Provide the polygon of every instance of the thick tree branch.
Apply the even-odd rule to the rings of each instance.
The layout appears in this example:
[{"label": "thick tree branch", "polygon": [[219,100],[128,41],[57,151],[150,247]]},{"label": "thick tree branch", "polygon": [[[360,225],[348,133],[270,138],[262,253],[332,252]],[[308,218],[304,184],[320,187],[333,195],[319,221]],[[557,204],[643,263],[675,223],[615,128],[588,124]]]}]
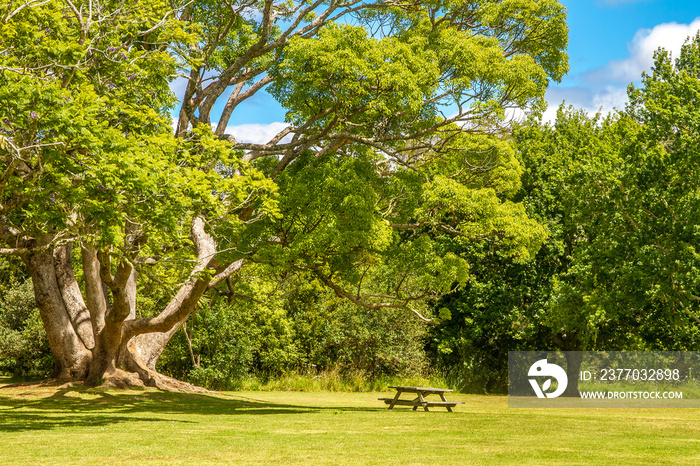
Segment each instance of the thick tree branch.
[{"label": "thick tree branch", "polygon": [[205,223],[203,217],[195,217],[192,223],[190,236],[194,243],[197,253],[197,261],[188,278],[162,312],[157,317],[137,319],[125,323],[124,332],[128,339],[137,335],[152,332],[166,332],[185,320],[195,308],[202,295],[208,290],[211,279],[208,275],[207,270],[215,260],[216,252],[216,244],[212,237],[204,230]]},{"label": "thick tree branch", "polygon": [[90,312],[93,329],[95,335],[99,334],[105,326],[105,317],[108,305],[107,288],[100,276],[100,264],[97,257],[97,251],[93,248],[89,246],[84,246],[81,250],[83,269],[85,284],[85,296],[88,308]]},{"label": "thick tree branch", "polygon": [[72,324],[77,334],[88,349],[92,349],[95,345],[93,330],[90,314],[84,300],[79,286],[74,273],[71,255],[72,245],[67,245],[54,250],[54,266],[56,270],[56,274],[57,282],[65,304],[66,309]]}]

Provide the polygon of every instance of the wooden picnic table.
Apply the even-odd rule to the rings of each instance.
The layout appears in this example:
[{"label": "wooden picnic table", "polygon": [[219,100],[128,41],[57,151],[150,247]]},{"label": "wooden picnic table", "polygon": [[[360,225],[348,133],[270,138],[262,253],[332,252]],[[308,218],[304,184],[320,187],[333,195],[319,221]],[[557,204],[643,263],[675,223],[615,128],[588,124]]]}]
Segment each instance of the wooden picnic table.
[{"label": "wooden picnic table", "polygon": [[[397,390],[396,395],[392,398],[378,398],[388,404],[390,409],[397,405],[402,406],[412,406],[414,411],[419,407],[423,407],[424,411],[429,411],[428,407],[445,407],[450,413],[457,404],[463,404],[463,402],[451,401],[447,401],[444,395],[447,392],[451,392],[454,390],[428,387],[394,386],[389,386],[389,388],[393,388]],[[400,399],[401,393],[411,393],[419,395],[412,400]],[[427,395],[438,394],[442,401],[430,401],[426,400]]]}]

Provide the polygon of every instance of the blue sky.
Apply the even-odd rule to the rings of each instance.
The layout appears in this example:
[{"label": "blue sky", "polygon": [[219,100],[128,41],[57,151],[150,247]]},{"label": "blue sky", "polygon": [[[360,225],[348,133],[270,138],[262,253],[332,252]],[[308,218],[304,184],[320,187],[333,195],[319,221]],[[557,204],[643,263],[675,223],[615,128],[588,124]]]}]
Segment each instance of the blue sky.
[{"label": "blue sky", "polygon": [[[677,54],[686,38],[700,29],[700,0],[560,0],[568,9],[570,71],[560,84],[553,83],[546,96],[550,106],[545,118],[551,119],[562,101],[593,113],[601,109],[606,112],[616,108],[624,108],[626,100],[626,87],[631,82],[638,82],[642,71],[649,70],[652,64],[653,52],[659,47],[663,47]],[[241,106],[231,119],[229,129],[241,142],[265,142],[284,127],[284,112],[271,96],[264,93],[259,93]]]}]

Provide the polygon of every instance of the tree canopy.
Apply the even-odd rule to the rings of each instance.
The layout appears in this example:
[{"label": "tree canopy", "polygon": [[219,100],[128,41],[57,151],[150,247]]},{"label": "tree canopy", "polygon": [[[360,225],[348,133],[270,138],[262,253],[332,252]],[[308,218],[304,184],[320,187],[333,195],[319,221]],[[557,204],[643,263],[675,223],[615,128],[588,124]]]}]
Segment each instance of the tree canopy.
[{"label": "tree canopy", "polygon": [[521,188],[514,198],[524,204],[529,215],[547,228],[549,236],[533,261],[518,265],[499,250],[478,244],[464,249],[461,253],[479,264],[472,268],[473,280],[459,292],[445,297],[438,305],[447,308],[454,317],[432,329],[432,353],[443,369],[453,372],[463,385],[476,381],[483,387],[505,386],[507,350],[696,350],[698,342],[700,315],[700,282],[698,274],[698,162],[698,76],[700,37],[689,38],[676,59],[663,48],[656,52],[653,69],[643,75],[640,86],[630,85],[628,108],[608,115],[589,115],[583,110],[561,105],[553,124],[533,117],[515,126],[512,133],[524,171]]}]

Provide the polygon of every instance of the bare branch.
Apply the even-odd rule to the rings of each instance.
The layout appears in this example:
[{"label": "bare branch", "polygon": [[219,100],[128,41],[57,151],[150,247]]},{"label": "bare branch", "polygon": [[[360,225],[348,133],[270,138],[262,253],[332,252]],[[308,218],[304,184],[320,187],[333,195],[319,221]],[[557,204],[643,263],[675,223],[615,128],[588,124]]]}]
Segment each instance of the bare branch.
[{"label": "bare branch", "polygon": [[54,0],[36,0],[34,1],[27,1],[22,5],[21,5],[11,12],[8,12],[2,20],[3,23],[7,23],[11,18],[26,8],[30,8],[40,6],[49,3]]},{"label": "bare branch", "polygon": [[215,133],[219,136],[223,135],[225,131],[231,116],[235,108],[242,102],[252,96],[263,87],[272,81],[272,77],[269,74],[261,79],[252,86],[242,93],[240,93],[243,87],[244,82],[239,83],[227,102],[218,123]]},{"label": "bare branch", "polygon": [[[69,230],[62,230],[55,234],[52,240],[45,243],[40,246],[34,247],[0,248],[0,256],[21,256],[31,254],[37,254],[45,252],[55,248],[60,247],[75,242],[78,238],[71,235]],[[26,239],[24,243],[31,243],[32,239]]]},{"label": "bare branch", "polygon": [[240,270],[245,263],[243,259],[241,259],[232,263],[221,272],[217,274],[213,277],[209,283],[208,288],[210,289],[217,285],[223,280],[225,280]]}]

